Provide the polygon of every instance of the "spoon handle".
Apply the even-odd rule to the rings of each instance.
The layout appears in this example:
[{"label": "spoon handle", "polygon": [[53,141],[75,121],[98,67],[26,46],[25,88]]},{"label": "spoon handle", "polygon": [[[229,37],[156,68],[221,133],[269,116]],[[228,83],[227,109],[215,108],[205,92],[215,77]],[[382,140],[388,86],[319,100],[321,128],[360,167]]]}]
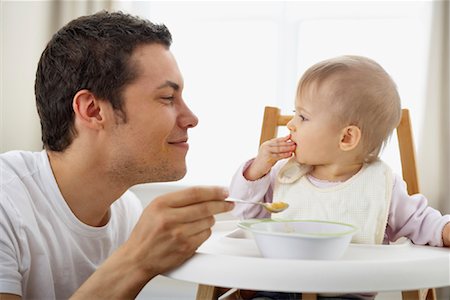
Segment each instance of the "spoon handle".
[{"label": "spoon handle", "polygon": [[238,203],[258,205],[263,205],[263,203],[257,202],[247,201],[240,199],[231,198],[228,198],[224,200],[226,201]]}]

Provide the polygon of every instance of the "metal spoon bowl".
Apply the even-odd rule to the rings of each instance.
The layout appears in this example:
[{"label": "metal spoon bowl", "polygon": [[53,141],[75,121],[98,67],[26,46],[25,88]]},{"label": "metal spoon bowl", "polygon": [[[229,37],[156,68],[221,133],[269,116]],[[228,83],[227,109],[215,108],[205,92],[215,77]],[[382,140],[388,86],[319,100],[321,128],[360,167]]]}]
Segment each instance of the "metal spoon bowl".
[{"label": "metal spoon bowl", "polygon": [[238,203],[254,205],[258,205],[262,206],[268,211],[272,213],[278,213],[283,211],[289,207],[288,203],[282,202],[275,202],[269,203],[255,202],[242,200],[240,199],[228,198],[224,200],[227,201]]}]

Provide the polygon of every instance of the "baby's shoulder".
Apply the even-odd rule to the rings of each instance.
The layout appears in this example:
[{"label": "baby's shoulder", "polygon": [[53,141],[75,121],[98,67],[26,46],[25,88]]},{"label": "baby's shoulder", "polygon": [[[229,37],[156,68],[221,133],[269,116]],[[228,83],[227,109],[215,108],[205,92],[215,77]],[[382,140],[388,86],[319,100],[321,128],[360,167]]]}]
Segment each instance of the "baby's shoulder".
[{"label": "baby's shoulder", "polygon": [[389,174],[390,176],[394,176],[393,170],[392,169],[387,163],[380,159],[377,160],[372,162],[364,164],[364,167],[367,172],[377,173],[384,174]]}]

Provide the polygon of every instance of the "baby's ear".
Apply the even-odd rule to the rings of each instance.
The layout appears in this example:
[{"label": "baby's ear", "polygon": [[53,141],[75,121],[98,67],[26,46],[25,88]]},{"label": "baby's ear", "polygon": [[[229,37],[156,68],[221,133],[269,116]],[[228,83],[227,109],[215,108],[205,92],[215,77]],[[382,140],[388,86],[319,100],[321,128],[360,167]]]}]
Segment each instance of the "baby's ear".
[{"label": "baby's ear", "polygon": [[361,138],[361,130],[356,126],[352,125],[346,127],[342,130],[340,144],[340,149],[343,151],[349,151],[354,149],[359,145]]}]

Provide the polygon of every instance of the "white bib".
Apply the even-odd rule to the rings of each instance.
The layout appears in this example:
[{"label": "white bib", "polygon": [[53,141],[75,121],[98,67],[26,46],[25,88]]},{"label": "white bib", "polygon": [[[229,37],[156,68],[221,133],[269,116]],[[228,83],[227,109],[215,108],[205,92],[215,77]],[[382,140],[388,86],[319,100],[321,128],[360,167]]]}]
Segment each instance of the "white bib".
[{"label": "white bib", "polygon": [[277,177],[274,193],[273,201],[282,201],[289,204],[289,208],[283,212],[271,215],[275,219],[308,219],[334,221],[355,225],[358,229],[351,242],[365,244],[382,244],[384,237],[384,233],[386,228],[393,186],[393,174],[390,168],[380,160],[369,164],[365,164],[360,171],[347,181],[329,188],[319,188],[313,185],[306,176],[311,167],[299,164],[295,159],[290,159],[281,169]]}]

